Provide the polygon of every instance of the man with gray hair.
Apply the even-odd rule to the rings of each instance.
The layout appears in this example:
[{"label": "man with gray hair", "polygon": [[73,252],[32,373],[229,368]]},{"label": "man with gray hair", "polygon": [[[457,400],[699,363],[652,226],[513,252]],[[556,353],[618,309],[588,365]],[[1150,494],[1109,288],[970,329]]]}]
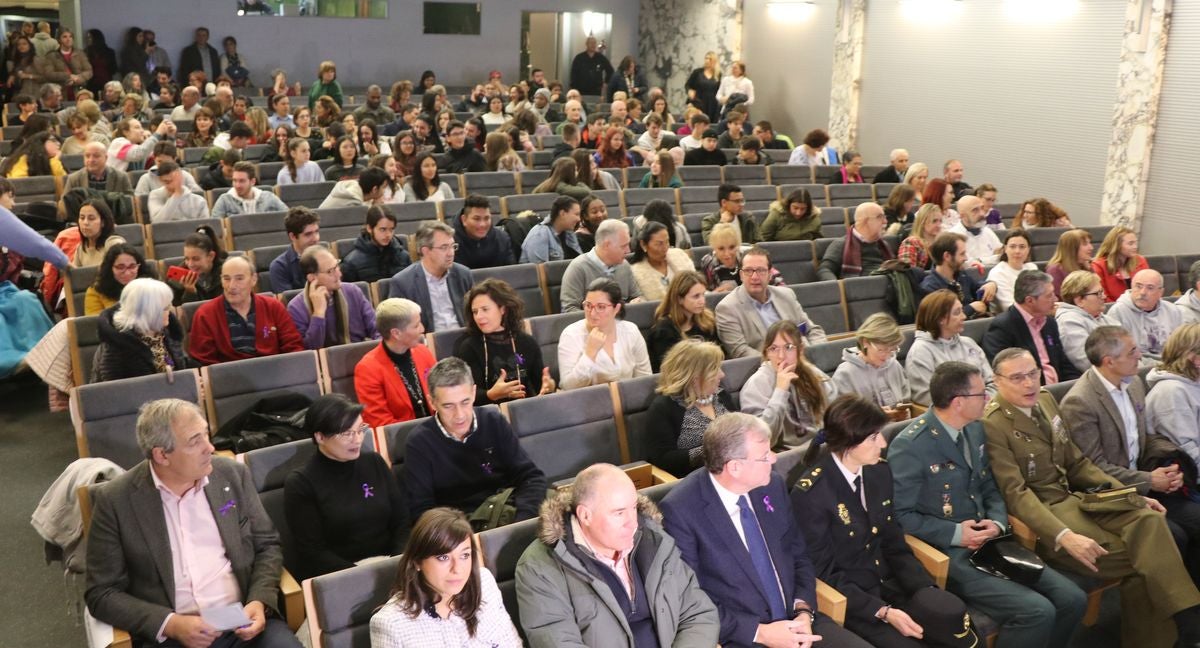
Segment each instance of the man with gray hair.
[{"label": "man with gray hair", "polygon": [[873,183],[901,183],[909,166],[909,153],[906,149],[900,148],[891,150],[889,157],[890,165],[875,175]]},{"label": "man with gray hair", "polygon": [[[93,515],[88,538],[86,604],[93,617],[129,632],[136,642],[154,646],[169,640],[175,645],[229,645],[245,643],[272,648],[300,647],[276,609],[283,556],[278,536],[257,495],[249,470],[231,459],[214,456],[208,426],[198,405],[174,398],[147,402],[140,408],[136,425],[136,439],[145,459],[123,475],[92,490]],[[203,610],[240,605],[245,625],[227,631],[213,626],[200,615]]]},{"label": "man with gray hair", "polygon": [[573,485],[548,499],[540,512],[538,538],[523,552],[516,569],[516,585],[522,624],[531,648],[551,648],[565,645],[712,646],[717,644],[719,616],[710,598],[703,592],[692,569],[684,561],[674,539],[663,530],[660,511],[648,497],[638,494],[631,479],[618,467],[608,464],[593,464],[579,473]]},{"label": "man with gray hair", "polygon": [[365,104],[354,111],[353,115],[356,123],[360,125],[367,119],[373,120],[376,125],[380,127],[395,121],[395,114],[393,110],[382,102],[383,91],[379,85],[373,84],[367,87]]},{"label": "man with gray hair", "polygon": [[678,483],[661,503],[666,531],[674,538],[685,561],[695,571],[701,587],[716,604],[720,617],[720,644],[727,646],[807,646],[818,640],[823,648],[830,646],[864,648],[870,645],[816,610],[815,571],[792,508],[784,478],[771,469],[777,458],[770,445],[770,432],[764,421],[744,413],[727,413],[713,420],[703,436],[704,469],[694,471]]},{"label": "man with gray hair", "polygon": [[181,105],[175,107],[170,114],[171,121],[184,121],[193,120],[196,114],[202,107],[200,103],[201,95],[200,91],[194,86],[189,85],[182,88],[180,95],[181,101]]},{"label": "man with gray hair", "polygon": [[818,268],[818,280],[824,281],[869,275],[894,256],[882,238],[887,223],[884,209],[876,202],[864,202],[855,207],[853,227],[843,236],[834,239],[827,248]]},{"label": "man with gray hair", "polygon": [[454,230],[450,225],[437,221],[425,221],[415,233],[420,263],[413,263],[393,276],[390,281],[390,295],[409,299],[421,306],[421,320],[427,332],[463,327],[463,298],[474,283],[470,268],[455,262],[455,253],[459,246],[454,237]]},{"label": "man with gray hair", "polygon": [[1183,322],[1185,323],[1200,322],[1200,261],[1195,261],[1188,270],[1186,290],[1175,303],[1178,308]]},{"label": "man with gray hair", "polygon": [[1185,322],[1182,310],[1176,304],[1162,299],[1164,291],[1163,276],[1157,270],[1145,269],[1134,274],[1128,290],[1117,299],[1108,314],[1130,332],[1142,354],[1149,361],[1160,360],[1168,338],[1173,331]]},{"label": "man with gray hair", "polygon": [[642,301],[641,291],[625,256],[629,253],[630,235],[628,225],[616,219],[608,219],[599,225],[594,236],[595,244],[593,249],[573,259],[564,273],[560,291],[561,313],[582,311],[582,301],[591,282],[599,277],[608,277],[617,283],[621,290],[622,298],[627,302]]},{"label": "man with gray hair", "polygon": [[543,473],[528,456],[505,418],[494,408],[474,407],[475,386],[470,367],[461,358],[449,357],[440,361],[428,372],[427,381],[431,404],[436,413],[413,430],[406,442],[404,479],[410,517],[414,522],[427,510],[441,506],[456,508],[467,514],[477,531],[536,517],[548,485]]},{"label": "man with gray hair", "polygon": [[1041,384],[1046,385],[1079,378],[1081,372],[1067,356],[1063,347],[1056,320],[1053,316],[1056,301],[1052,276],[1037,270],[1023,270],[1018,275],[1014,285],[1014,305],[991,321],[981,346],[990,360],[1002,350],[1013,347],[1027,349],[1033,356],[1041,373]]},{"label": "man with gray hair", "polygon": [[983,200],[970,194],[957,200],[957,210],[960,216],[960,221],[945,230],[966,236],[967,264],[980,266],[981,271],[991,268],[999,262],[999,251],[1003,246],[994,230],[986,225],[987,214]]}]

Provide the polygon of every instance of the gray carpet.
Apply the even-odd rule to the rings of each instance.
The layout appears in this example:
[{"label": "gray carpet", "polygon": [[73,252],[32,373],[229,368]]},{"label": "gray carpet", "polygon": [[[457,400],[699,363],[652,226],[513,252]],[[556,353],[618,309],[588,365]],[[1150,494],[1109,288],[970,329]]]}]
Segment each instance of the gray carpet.
[{"label": "gray carpet", "polygon": [[[47,566],[43,558],[42,541],[29,523],[32,512],[44,492],[68,463],[77,457],[73,432],[68,415],[47,413],[45,386],[33,376],[0,381],[0,484],[4,485],[0,503],[0,627],[5,629],[0,645],[24,648],[66,648],[86,645],[82,629],[68,613],[68,590],[64,583],[61,570],[55,565]],[[1119,643],[1119,597],[1113,589],[1106,594],[1099,624],[1090,628],[1080,628],[1070,645],[1074,648],[1116,648]]]}]

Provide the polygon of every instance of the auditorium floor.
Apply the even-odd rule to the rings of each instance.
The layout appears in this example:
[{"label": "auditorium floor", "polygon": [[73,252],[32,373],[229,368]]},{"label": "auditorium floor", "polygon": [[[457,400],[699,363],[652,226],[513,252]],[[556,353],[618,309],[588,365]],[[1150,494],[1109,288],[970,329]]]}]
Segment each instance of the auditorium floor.
[{"label": "auditorium floor", "polygon": [[[47,413],[45,385],[29,374],[20,378],[0,381],[0,546],[0,648],[67,648],[85,645],[84,635],[74,616],[68,616],[68,590],[57,564],[47,566],[43,560],[42,541],[30,524],[30,516],[44,492],[66,465],[76,457],[76,447],[68,415]],[[1081,628],[1071,642],[1073,648],[1117,648],[1119,641],[1119,598],[1115,589],[1106,593],[1099,624],[1090,628]],[[80,577],[77,587],[81,594],[83,585]]]}]

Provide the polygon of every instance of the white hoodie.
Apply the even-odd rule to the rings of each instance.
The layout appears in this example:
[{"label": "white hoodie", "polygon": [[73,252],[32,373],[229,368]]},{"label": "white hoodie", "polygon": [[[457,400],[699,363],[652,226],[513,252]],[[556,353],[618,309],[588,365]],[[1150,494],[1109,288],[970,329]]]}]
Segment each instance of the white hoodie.
[{"label": "white hoodie", "polygon": [[1194,288],[1186,291],[1175,303],[1179,307],[1184,323],[1200,322],[1200,294],[1197,294]]},{"label": "white hoodie", "polygon": [[927,331],[916,331],[913,344],[905,357],[905,368],[909,379],[913,402],[928,407],[931,403],[929,388],[930,379],[937,366],[946,361],[960,361],[979,368],[989,397],[995,395],[996,391],[991,367],[983,351],[974,339],[963,335],[956,335],[950,338],[934,339]]},{"label": "white hoodie", "polygon": [[1146,398],[1147,420],[1150,430],[1169,439],[1190,456],[1200,466],[1200,383],[1178,374],[1155,369],[1151,370],[1146,378],[1150,389]]},{"label": "white hoodie", "polygon": [[1128,290],[1118,298],[1108,314],[1132,334],[1136,343],[1145,357],[1159,359],[1171,332],[1183,324],[1184,318],[1178,306],[1161,298],[1155,310],[1148,312],[1144,311],[1134,304]]},{"label": "white hoodie", "polygon": [[911,402],[911,392],[903,366],[892,356],[882,367],[877,368],[868,364],[858,348],[843,348],[842,360],[832,378],[837,393],[842,394],[855,393],[871,399],[881,406],[893,407],[898,404]]},{"label": "white hoodie", "polygon": [[1085,343],[1088,336],[1091,332],[1100,326],[1121,326],[1119,322],[1107,314],[1103,313],[1098,317],[1093,317],[1080,307],[1063,302],[1059,302],[1055,313],[1055,317],[1064,351],[1067,357],[1082,374],[1092,367],[1085,354]]}]

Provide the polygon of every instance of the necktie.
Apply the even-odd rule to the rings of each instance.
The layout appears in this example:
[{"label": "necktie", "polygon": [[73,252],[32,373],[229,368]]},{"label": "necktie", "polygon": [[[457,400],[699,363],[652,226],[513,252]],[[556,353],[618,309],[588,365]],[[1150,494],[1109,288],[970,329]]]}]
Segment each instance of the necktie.
[{"label": "necktie", "polygon": [[858,501],[865,511],[866,508],[865,503],[865,498],[863,497],[862,484],[862,476],[858,474],[854,479],[852,487]]},{"label": "necktie", "polygon": [[772,621],[786,619],[786,609],[772,562],[763,534],[746,496],[742,495],[738,500],[742,528],[749,553],[763,591],[769,603]]},{"label": "necktie", "polygon": [[973,464],[968,448],[965,437],[965,430],[958,433],[957,443],[958,447],[969,467],[974,465]]}]

